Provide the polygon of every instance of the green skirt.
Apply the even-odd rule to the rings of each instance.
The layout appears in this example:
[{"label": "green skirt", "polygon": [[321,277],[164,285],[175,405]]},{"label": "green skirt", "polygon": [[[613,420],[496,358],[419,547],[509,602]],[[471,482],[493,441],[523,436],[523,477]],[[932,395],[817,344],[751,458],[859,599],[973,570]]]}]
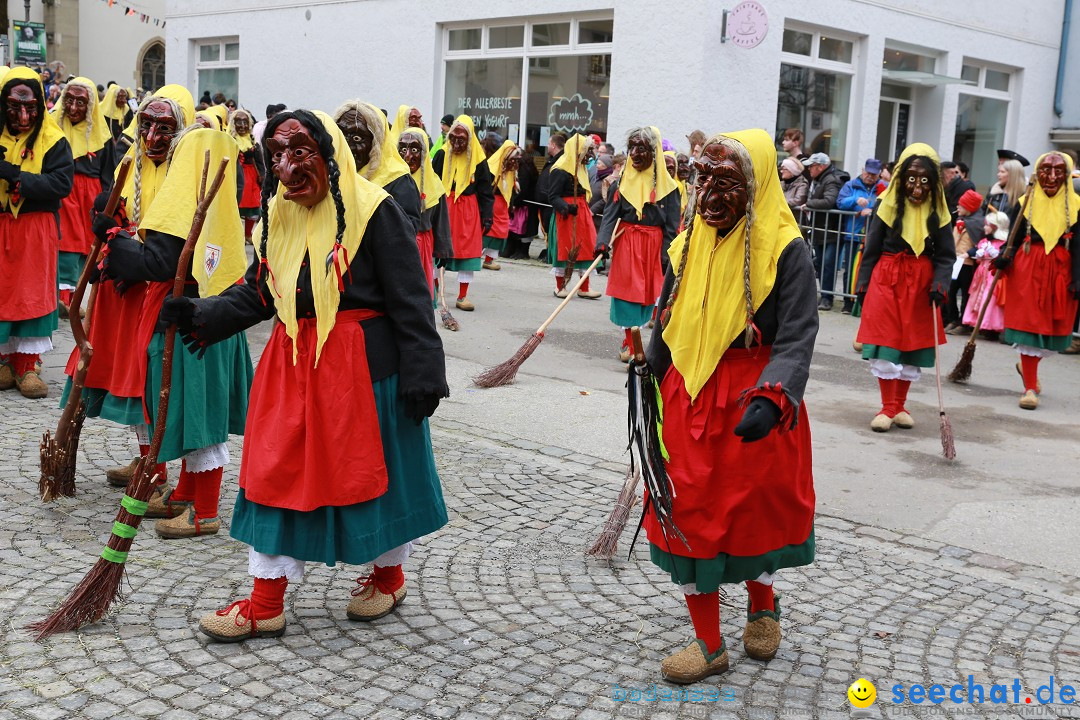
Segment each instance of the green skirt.
[{"label": "green skirt", "polygon": [[[141,425],[146,423],[142,402],[142,398],[132,398],[116,396],[103,389],[83,387],[81,399],[86,408],[86,416],[93,418],[99,417],[123,425]],[[66,380],[59,404],[61,408],[65,407],[72,387],[72,380],[69,375]]]},{"label": "green skirt", "polygon": [[[244,435],[249,391],[253,377],[253,369],[245,333],[241,332],[221,342],[210,345],[202,359],[189,352],[179,338],[174,343],[172,381],[165,435],[158,457],[159,463],[178,459],[190,452],[227,441],[230,434]],[[165,334],[156,331],[151,339],[147,353],[148,367],[145,399],[151,423],[156,419],[156,405],[159,395]]]},{"label": "green skirt", "polygon": [[1023,345],[1058,352],[1064,351],[1071,345],[1072,335],[1058,336],[1036,334],[1005,328],[1003,338],[1005,343],[1017,345]]},{"label": "green skirt", "polygon": [[443,260],[443,267],[447,270],[456,272],[465,271],[480,271],[482,268],[482,258],[465,258],[461,259],[455,258],[450,258]]},{"label": "green skirt", "polygon": [[626,328],[646,326],[652,317],[654,305],[641,305],[612,297],[609,315],[611,322],[620,327]]},{"label": "green skirt", "polygon": [[357,565],[369,562],[387,551],[435,531],[447,523],[448,519],[432,451],[428,422],[418,425],[406,416],[397,395],[398,377],[394,376],[372,383],[388,477],[388,489],[382,496],[359,504],[338,507],[328,506],[305,512],[262,505],[246,500],[244,489],[240,489],[235,503],[230,533],[232,537],[250,545],[259,552],[334,565],[338,562]]},{"label": "green skirt", "polygon": [[933,367],[935,363],[935,353],[933,347],[920,349],[912,351],[900,351],[891,347],[868,344],[863,344],[862,358],[867,360],[882,359],[897,364],[902,364],[920,367]]},{"label": "green skirt", "polygon": [[815,536],[812,528],[809,537],[802,543],[788,546],[757,556],[734,556],[722,553],[713,558],[700,559],[670,554],[655,545],[650,545],[651,561],[669,574],[676,584],[695,583],[699,592],[708,593],[716,591],[721,584],[738,583],[757,579],[763,573],[774,573],[783,568],[803,566],[813,563],[815,552]]},{"label": "green skirt", "polygon": [[58,313],[56,309],[46,315],[35,319],[12,321],[0,321],[0,344],[8,342],[11,337],[49,337],[58,327]]},{"label": "green skirt", "polygon": [[59,251],[57,283],[58,281],[58,285],[65,285],[75,288],[88,255]]},{"label": "green skirt", "polygon": [[484,235],[482,241],[482,245],[485,250],[494,250],[501,253],[504,249],[506,238],[496,238]]},{"label": "green skirt", "polygon": [[[556,221],[556,214],[553,212],[550,219],[547,240],[547,257],[549,262],[557,269],[565,269],[567,262],[558,259]],[[588,259],[576,261],[574,265],[574,270],[587,270],[591,265],[594,258],[586,258]]]}]

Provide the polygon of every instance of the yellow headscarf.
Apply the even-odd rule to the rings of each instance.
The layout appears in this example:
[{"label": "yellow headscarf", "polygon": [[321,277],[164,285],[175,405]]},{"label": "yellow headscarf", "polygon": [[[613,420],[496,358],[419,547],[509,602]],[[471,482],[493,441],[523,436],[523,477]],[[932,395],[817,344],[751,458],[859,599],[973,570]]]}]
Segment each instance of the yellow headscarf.
[{"label": "yellow headscarf", "polygon": [[[92,81],[84,77],[78,77],[68,82],[50,113],[67,138],[72,150],[73,158],[77,160],[91,153],[96,153],[102,149],[111,137],[98,97],[96,86]],[[77,126],[72,125],[69,119],[63,114],[63,105],[68,89],[76,84],[89,92],[89,105],[85,120]]]},{"label": "yellow headscarf", "polygon": [[[669,157],[676,161],[676,176],[672,179],[674,179],[680,195],[680,209],[684,211],[687,203],[687,191],[686,182],[678,178],[677,174],[678,164],[677,153],[674,151],[665,151],[664,154],[665,158]],[[666,160],[665,162],[665,170],[666,168]]]},{"label": "yellow headscarf", "polygon": [[[56,143],[66,137],[55,121],[45,110],[44,101],[40,106],[41,127],[37,133],[32,148],[25,145],[34,134],[33,130],[16,136],[10,134],[6,122],[3,122],[3,130],[0,136],[0,145],[6,152],[3,158],[28,173],[40,174],[45,155]],[[23,80],[26,84],[38,87],[38,97],[44,98],[44,91],[38,73],[26,67],[16,67],[9,70],[0,81],[0,88],[13,80]],[[11,202],[8,184],[0,181],[0,207],[9,209],[16,218],[25,199],[21,199],[16,203]]]},{"label": "yellow headscarf", "polygon": [[1043,240],[1045,252],[1049,254],[1057,244],[1062,236],[1075,223],[1080,212],[1080,197],[1073,188],[1072,177],[1073,164],[1071,158],[1063,153],[1045,153],[1038,158],[1034,166],[1036,175],[1040,164],[1051,154],[1057,154],[1066,161],[1066,177],[1062,188],[1052,197],[1047,196],[1037,180],[1033,186],[1026,215],[1031,226]]},{"label": "yellow headscarf", "polygon": [[207,211],[205,222],[194,250],[191,271],[198,284],[201,298],[216,295],[234,284],[244,273],[247,264],[244,233],[237,205],[237,186],[235,164],[238,151],[235,142],[227,134],[199,128],[185,133],[175,148],[170,161],[166,178],[157,193],[163,202],[155,202],[147,212],[139,228],[144,231],[152,230],[183,238],[187,237],[195,214],[206,152],[211,153],[206,184],[210,185],[223,159],[228,160],[222,184]]},{"label": "yellow headscarf", "polygon": [[[130,91],[118,85],[114,84],[107,89],[104,97],[101,101],[102,111],[105,117],[113,120],[122,121],[129,110],[128,106],[120,107],[116,107],[116,97],[122,88],[127,92],[129,99],[133,97]],[[94,97],[97,97],[95,85]]]},{"label": "yellow headscarf", "polygon": [[216,127],[211,128],[221,131],[226,131],[229,123],[229,112],[227,107],[223,105],[215,105],[197,112],[196,115],[203,115],[213,119],[217,123]]},{"label": "yellow headscarf", "polygon": [[391,182],[409,173],[409,167],[399,155],[396,144],[391,136],[389,124],[383,112],[372,104],[353,99],[341,105],[334,113],[333,118],[338,123],[346,112],[353,111],[363,119],[365,125],[372,134],[372,148],[366,166],[357,170],[361,176],[380,187],[384,187]]},{"label": "yellow headscarf", "polygon": [[[135,134],[136,139],[126,154],[135,160],[135,165],[129,174],[122,191],[122,197],[127,200],[127,211],[132,222],[139,223],[151,207],[157,192],[164,182],[168,168],[167,160],[158,166],[145,157],[142,139]],[[140,107],[144,108],[156,99],[165,99],[174,101],[180,109],[182,117],[178,121],[179,130],[191,124],[195,115],[193,98],[187,89],[178,84],[165,85],[152,95],[145,97]],[[138,121],[137,112],[131,124],[132,129]],[[134,212],[137,203],[139,212]]]},{"label": "yellow headscarf", "polygon": [[562,156],[554,164],[552,169],[558,169],[576,177],[578,184],[583,188],[587,202],[591,200],[591,186],[585,161],[585,154],[593,144],[592,138],[587,138],[579,134],[575,134],[566,142]]},{"label": "yellow headscarf", "polygon": [[508,206],[517,180],[517,172],[503,172],[503,164],[508,154],[517,149],[517,145],[508,138],[488,160],[488,166],[493,176],[493,186],[502,196]]},{"label": "yellow headscarf", "polygon": [[[693,401],[714,372],[721,357],[738,337],[752,330],[746,307],[744,272],[748,217],[744,217],[725,237],[718,237],[718,231],[695,216],[684,262],[683,253],[689,229],[680,234],[670,245],[669,256],[673,268],[682,268],[680,288],[662,337],[670,349],[673,364],[683,377],[686,390]],[[707,145],[726,137],[736,141],[747,151],[752,168],[754,190],[751,198],[753,219],[749,229],[751,305],[756,312],[775,285],[778,258],[789,243],[802,237],[799,228],[784,197],[776,170],[776,152],[771,136],[763,130],[752,129],[714,136]]]},{"label": "yellow headscarf", "polygon": [[[228,123],[228,133],[237,143],[240,152],[246,152],[255,146],[250,130],[254,125],[254,119],[249,111],[239,108],[231,114]],[[249,123],[249,134],[242,136],[238,134],[235,127],[235,120],[238,114],[243,114],[248,117]]]},{"label": "yellow headscarf", "polygon": [[444,147],[444,157],[441,179],[444,188],[448,195],[453,192],[456,198],[462,194],[474,180],[475,168],[482,162],[486,161],[486,156],[482,147],[478,141],[472,119],[467,115],[461,115],[456,118],[448,131],[447,136],[458,126],[464,127],[469,134],[468,148],[464,154],[456,154],[452,152],[448,138]]},{"label": "yellow headscarf", "polygon": [[[445,196],[445,190],[439,177],[434,171],[431,160],[427,134],[421,128],[413,128],[401,125],[402,131],[397,131],[398,125],[396,121],[391,133],[393,137],[392,144],[396,149],[402,135],[407,134],[419,138],[423,146],[423,155],[420,167],[411,176],[420,193],[423,209],[427,210],[437,205],[441,198]],[[408,109],[412,106],[401,106]]]},{"label": "yellow headscarf", "polygon": [[[942,183],[938,183],[937,198],[929,198],[919,205],[913,205],[909,202],[905,202],[902,224],[900,231],[901,236],[918,256],[925,250],[925,242],[928,235],[927,223],[936,203],[939,214],[939,228],[948,225],[951,220]],[[901,177],[900,169],[909,157],[920,156],[928,158],[937,167],[940,178],[940,163],[938,155],[932,147],[924,143],[915,143],[905,147],[896,164],[896,168],[886,189],[882,194],[877,214],[886,225],[895,229],[895,224],[899,197],[904,191],[905,179]]]},{"label": "yellow headscarf", "polygon": [[[279,184],[275,197],[270,200],[266,262],[272,273],[269,284],[274,294],[275,309],[289,336],[294,340],[293,362],[298,358],[295,343],[298,331],[296,312],[296,283],[305,254],[309,256],[317,327],[316,368],[324,344],[335,324],[340,298],[338,276],[345,278],[372,215],[378,206],[388,195],[382,188],[364,179],[356,172],[355,161],[342,133],[330,116],[320,111],[313,111],[333,140],[334,158],[340,170],[338,183],[345,210],[345,228],[340,248],[336,245],[337,213],[334,200],[330,193],[316,206],[308,208],[284,199],[284,186]],[[326,270],[326,259],[332,256],[335,267]],[[256,241],[256,252],[262,254],[261,241]]]},{"label": "yellow headscarf", "polygon": [[661,135],[655,126],[645,128],[652,146],[654,158],[652,167],[644,171],[637,171],[628,157],[619,181],[618,190],[620,197],[625,198],[636,210],[640,220],[645,204],[658,202],[677,189],[675,182],[667,173],[664,166]]}]

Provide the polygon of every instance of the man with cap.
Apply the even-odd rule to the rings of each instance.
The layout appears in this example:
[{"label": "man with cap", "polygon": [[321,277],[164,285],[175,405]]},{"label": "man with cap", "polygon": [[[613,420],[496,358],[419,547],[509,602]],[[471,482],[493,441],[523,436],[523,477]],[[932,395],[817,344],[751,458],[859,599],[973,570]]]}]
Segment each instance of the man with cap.
[{"label": "man with cap", "polygon": [[849,174],[834,167],[830,157],[822,152],[815,152],[805,162],[811,181],[807,202],[802,207],[804,224],[808,221],[812,244],[815,248],[814,265],[820,279],[822,294],[818,309],[827,311],[832,309],[832,297],[838,260],[837,253],[839,242],[839,215],[827,212],[836,209],[840,190],[850,179]]},{"label": "man with cap", "polygon": [[[847,264],[854,255],[854,249],[861,240],[864,234],[868,217],[872,214],[872,205],[879,192],[882,162],[875,158],[866,159],[862,173],[844,184],[838,195],[837,208],[842,211],[855,212],[855,215],[844,216],[842,220],[844,243],[841,247],[837,263],[849,268],[845,275],[844,288],[849,285],[850,268]],[[849,315],[853,307],[853,300],[845,298],[842,312]]]},{"label": "man with cap", "polygon": [[435,139],[430,151],[431,156],[438,152],[446,142],[447,134],[454,121],[454,115],[446,114],[440,119],[440,127],[441,133],[439,137]]}]

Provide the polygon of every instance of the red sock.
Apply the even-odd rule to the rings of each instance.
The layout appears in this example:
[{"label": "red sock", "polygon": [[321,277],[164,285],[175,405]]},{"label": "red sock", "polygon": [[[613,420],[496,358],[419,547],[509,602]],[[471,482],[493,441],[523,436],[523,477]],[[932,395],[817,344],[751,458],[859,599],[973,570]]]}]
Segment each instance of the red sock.
[{"label": "red sock", "polygon": [[181,473],[179,479],[171,497],[175,501],[194,501],[196,494],[196,487],[194,481],[195,474],[188,471],[186,465],[186,461],[182,461]]},{"label": "red sock", "polygon": [[657,311],[657,307],[655,304],[652,309],[651,320],[651,321],[655,321],[656,319]]},{"label": "red sock", "polygon": [[34,370],[36,363],[40,362],[40,355],[36,354],[18,353],[11,354],[11,363],[14,374],[19,378],[23,377],[25,374]]},{"label": "red sock", "polygon": [[379,591],[385,594],[391,594],[399,589],[403,586],[405,581],[401,565],[381,567],[376,564],[373,569],[373,573],[376,587]]},{"label": "red sock", "polygon": [[720,616],[718,592],[686,595],[686,601],[697,638],[705,642],[708,652],[713,654],[720,648],[722,641],[720,629]]},{"label": "red sock", "polygon": [[221,467],[198,473],[190,473],[194,488],[194,500],[195,518],[200,519],[210,519],[218,517],[218,507],[223,471]]},{"label": "red sock", "polygon": [[255,620],[263,620],[275,617],[282,614],[284,610],[284,595],[289,581],[285,576],[273,579],[255,578],[250,600],[252,612]]},{"label": "red sock", "polygon": [[775,611],[773,588],[771,584],[767,585],[756,581],[746,581],[746,586],[750,595],[751,614],[763,610]]},{"label": "red sock", "polygon": [[490,256],[485,254],[484,259],[484,263],[489,264],[493,263],[494,259]]},{"label": "red sock", "polygon": [[244,218],[245,232],[245,237],[250,239],[252,231],[257,220],[257,219],[253,217]]},{"label": "red sock", "polygon": [[1021,354],[1021,366],[1025,391],[1030,390],[1037,392],[1038,384],[1038,365],[1041,358],[1029,355]]},{"label": "red sock", "polygon": [[586,276],[583,283],[579,289],[580,292],[588,292],[590,289],[590,281],[588,276]]},{"label": "red sock", "polygon": [[469,287],[469,283],[465,282],[459,282],[459,289],[458,300],[465,300]]},{"label": "red sock", "polygon": [[894,403],[894,414],[901,412],[907,412],[905,406],[908,393],[912,381],[906,380],[895,380]]},{"label": "red sock", "polygon": [[632,333],[630,329],[624,329],[624,339],[623,348],[628,349],[632,348]]},{"label": "red sock", "polygon": [[557,284],[557,290],[562,291],[565,285],[565,279],[561,272],[555,276],[556,286]]},{"label": "red sock", "polygon": [[882,404],[882,408],[880,412],[890,418],[894,417],[897,412],[895,408],[896,386],[896,381],[878,378]]}]

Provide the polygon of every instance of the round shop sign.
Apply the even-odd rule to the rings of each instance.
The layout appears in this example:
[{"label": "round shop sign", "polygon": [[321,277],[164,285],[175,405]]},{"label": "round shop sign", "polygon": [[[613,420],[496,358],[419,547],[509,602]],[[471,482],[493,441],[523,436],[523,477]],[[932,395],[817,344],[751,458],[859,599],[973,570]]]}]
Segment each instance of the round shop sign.
[{"label": "round shop sign", "polygon": [[752,48],[758,45],[766,36],[768,29],[768,18],[765,10],[760,3],[755,0],[747,0],[740,3],[729,13],[727,21],[727,28],[730,39],[735,45],[745,48]]}]

